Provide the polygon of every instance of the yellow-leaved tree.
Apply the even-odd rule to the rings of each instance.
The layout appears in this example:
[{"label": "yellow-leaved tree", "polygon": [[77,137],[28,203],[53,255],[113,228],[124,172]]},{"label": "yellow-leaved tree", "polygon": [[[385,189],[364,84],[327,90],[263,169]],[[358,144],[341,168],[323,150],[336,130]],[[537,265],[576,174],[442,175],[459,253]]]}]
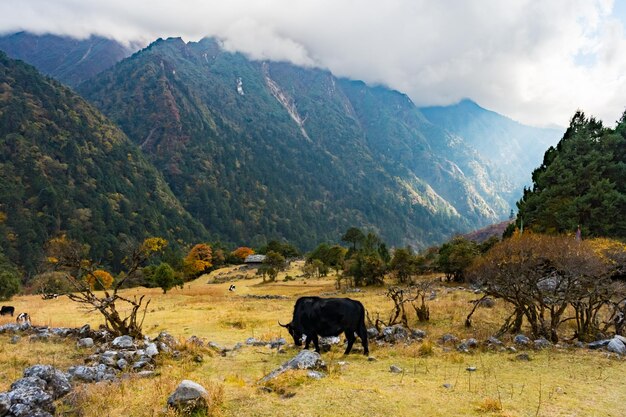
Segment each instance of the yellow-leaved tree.
[{"label": "yellow-leaved tree", "polygon": [[205,243],[199,243],[192,247],[184,260],[184,268],[187,279],[192,279],[201,275],[204,273],[208,272],[213,265],[212,260],[212,250],[211,246]]}]

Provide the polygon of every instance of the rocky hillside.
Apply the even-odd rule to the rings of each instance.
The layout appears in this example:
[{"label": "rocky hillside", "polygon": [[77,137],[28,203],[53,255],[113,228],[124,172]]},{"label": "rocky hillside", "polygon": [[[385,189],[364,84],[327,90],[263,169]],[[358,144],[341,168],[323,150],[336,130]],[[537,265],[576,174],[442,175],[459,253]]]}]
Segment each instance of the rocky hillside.
[{"label": "rocky hillside", "polygon": [[334,240],[352,224],[372,229],[394,245],[409,244],[419,247],[440,241],[453,233],[488,224],[508,214],[510,207],[499,193],[504,184],[490,170],[478,154],[453,135],[427,121],[406,95],[380,87],[372,88],[362,83],[338,79],[328,72],[280,63],[250,61],[240,54],[225,52],[211,39],[187,43],[175,38],[156,42],[80,86],[77,90],[113,119],[156,165],[186,208],[214,234],[224,240],[257,245],[269,238],[285,238],[306,249],[322,240]]}]

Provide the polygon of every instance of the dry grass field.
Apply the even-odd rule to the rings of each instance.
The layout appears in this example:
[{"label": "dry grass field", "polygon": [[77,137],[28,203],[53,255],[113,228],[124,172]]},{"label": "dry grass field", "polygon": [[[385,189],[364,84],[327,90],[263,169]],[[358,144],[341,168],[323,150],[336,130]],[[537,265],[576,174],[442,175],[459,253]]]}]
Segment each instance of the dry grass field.
[{"label": "dry grass field", "polygon": [[[294,355],[298,348],[289,345],[283,354],[267,347],[246,346],[226,356],[188,345],[187,349],[204,357],[200,364],[192,360],[193,355],[183,355],[183,359],[160,358],[157,376],[151,379],[125,378],[118,382],[84,385],[74,391],[59,408],[58,415],[103,416],[148,416],[175,415],[164,409],[167,398],[182,379],[191,379],[205,386],[211,394],[214,404],[211,413],[216,416],[567,416],[623,416],[626,402],[626,362],[605,353],[578,349],[551,349],[529,352],[531,361],[518,361],[514,353],[479,350],[471,354],[462,354],[437,344],[438,336],[450,332],[461,338],[474,337],[481,341],[497,330],[507,308],[498,303],[494,309],[479,309],[474,316],[475,328],[467,329],[462,326],[470,307],[469,301],[478,297],[471,292],[441,286],[436,299],[430,302],[431,320],[422,326],[413,319],[412,326],[426,331],[429,335],[423,343],[381,347],[371,343],[372,362],[358,352],[345,357],[338,346],[321,356],[329,365],[328,377],[321,380],[308,379],[304,372],[287,372],[272,383],[273,392],[269,393],[259,389],[258,380]],[[165,295],[158,289],[132,289],[127,294],[148,294],[151,299],[144,326],[145,333],[153,337],[164,330],[184,341],[192,335],[228,348],[251,337],[266,340],[281,336],[289,339],[284,329],[277,325],[277,320],[288,321],[297,296],[326,294],[336,292],[334,277],[283,282],[283,272],[274,283],[262,284],[261,279],[235,267],[213,272]],[[46,362],[62,368],[79,363],[90,351],[80,350],[70,341],[31,342],[25,337],[16,344],[9,344],[9,335],[0,335],[0,390],[6,390],[27,365]],[[97,314],[85,312],[65,297],[45,301],[36,296],[21,296],[11,301],[17,312],[28,311],[36,325],[79,327],[88,322],[95,328],[102,322]],[[383,288],[366,288],[362,292],[346,295],[362,302],[369,311],[387,314],[391,307]],[[217,276],[220,281],[238,276],[236,292],[227,291],[230,282],[214,283]],[[245,295],[284,295],[287,299],[254,299]],[[390,373],[390,365],[402,367],[403,373]],[[293,276],[300,275],[296,265],[288,273]],[[0,316],[1,325],[13,319]],[[466,371],[469,365],[478,369],[471,373]]]}]

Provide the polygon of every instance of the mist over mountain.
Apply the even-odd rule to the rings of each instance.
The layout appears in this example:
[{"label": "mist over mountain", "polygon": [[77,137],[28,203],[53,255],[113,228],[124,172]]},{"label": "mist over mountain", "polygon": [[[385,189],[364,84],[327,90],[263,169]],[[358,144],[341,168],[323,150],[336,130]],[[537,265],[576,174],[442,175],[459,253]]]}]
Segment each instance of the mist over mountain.
[{"label": "mist over mountain", "polygon": [[37,35],[26,32],[17,33],[0,37],[0,47],[9,57],[22,60],[34,66],[44,73],[58,80],[67,85],[74,87],[83,81],[112,66],[138,49],[138,45],[126,46],[113,40],[93,35],[86,39],[81,40],[65,36],[49,35]]}]

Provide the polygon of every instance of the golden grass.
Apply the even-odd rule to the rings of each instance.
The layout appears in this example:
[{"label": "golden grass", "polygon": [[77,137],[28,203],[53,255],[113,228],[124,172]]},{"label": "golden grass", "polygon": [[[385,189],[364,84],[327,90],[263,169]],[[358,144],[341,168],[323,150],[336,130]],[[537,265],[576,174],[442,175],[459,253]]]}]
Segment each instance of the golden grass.
[{"label": "golden grass", "polygon": [[[337,346],[322,356],[329,366],[329,376],[322,380],[311,380],[302,371],[288,372],[272,383],[273,393],[261,391],[257,381],[298,352],[296,348],[288,346],[284,355],[265,347],[246,346],[223,357],[209,349],[184,344],[183,360],[160,359],[157,377],[139,380],[133,376],[114,383],[81,386],[60,410],[68,415],[97,416],[166,416],[164,409],[168,397],[182,379],[191,379],[207,387],[215,404],[210,413],[216,416],[473,416],[493,415],[511,417],[534,416],[621,416],[626,397],[623,375],[626,371],[626,362],[599,352],[580,350],[548,350],[530,353],[531,362],[518,361],[512,353],[480,351],[467,355],[439,345],[436,340],[446,332],[461,338],[473,337],[483,341],[498,328],[508,311],[499,301],[494,309],[478,309],[473,317],[474,327],[466,330],[463,323],[471,306],[468,302],[479,297],[451,286],[438,288],[438,298],[430,302],[431,321],[419,324],[412,318],[412,326],[427,331],[425,342],[389,347],[370,343],[372,362],[359,353],[342,357],[342,347]],[[146,333],[152,337],[165,330],[184,341],[193,335],[227,348],[250,337],[266,340],[283,336],[291,343],[289,335],[276,323],[289,321],[297,296],[336,292],[334,278],[282,282],[284,273],[273,283],[263,284],[248,271],[236,269],[229,272],[217,271],[163,295],[159,289],[135,289],[127,291],[127,295],[147,294],[151,299],[144,327]],[[29,342],[25,337],[16,345],[9,344],[9,335],[0,337],[0,391],[20,376],[24,367],[36,363],[51,363],[62,368],[79,363],[86,352],[79,351],[73,343]],[[97,314],[84,312],[65,297],[44,301],[32,295],[12,300],[17,311],[29,311],[35,324],[76,327],[86,323],[96,326],[102,322]],[[386,316],[391,306],[383,288],[371,288],[359,293],[340,294],[363,302],[368,310]],[[249,276],[236,282],[236,292],[228,292],[228,274]],[[254,299],[244,295],[286,295],[288,299]],[[405,372],[398,374],[388,372],[391,365],[400,366]],[[301,275],[296,269],[285,272],[292,276]],[[477,372],[468,373],[467,366],[477,366]],[[204,359],[200,364],[192,359],[198,354]],[[0,316],[0,324],[13,320]],[[214,283],[216,274],[222,274],[218,283]]]}]

